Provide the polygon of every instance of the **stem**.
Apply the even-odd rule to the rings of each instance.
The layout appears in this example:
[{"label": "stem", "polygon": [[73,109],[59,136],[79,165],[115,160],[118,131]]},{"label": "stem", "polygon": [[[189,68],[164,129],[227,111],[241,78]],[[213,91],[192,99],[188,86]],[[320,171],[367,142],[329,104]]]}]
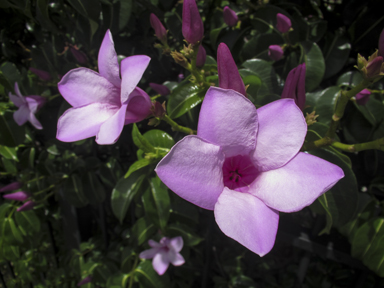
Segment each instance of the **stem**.
[{"label": "stem", "polygon": [[136,256],[132,271],[130,273],[130,278],[129,287],[127,288],[131,288],[133,287],[133,283],[134,277],[133,278],[135,271],[136,267],[138,263],[138,257]]},{"label": "stem", "polygon": [[161,119],[168,123],[172,128],[173,131],[176,131],[183,132],[183,133],[191,135],[196,134],[196,131],[191,129],[191,128],[186,127],[179,125],[174,121],[167,115],[166,115],[161,118]]},{"label": "stem", "polygon": [[364,143],[354,144],[350,145],[338,142],[334,142],[330,145],[346,152],[357,152],[365,150],[374,149],[383,150],[384,148],[384,138],[381,138],[376,140]]}]

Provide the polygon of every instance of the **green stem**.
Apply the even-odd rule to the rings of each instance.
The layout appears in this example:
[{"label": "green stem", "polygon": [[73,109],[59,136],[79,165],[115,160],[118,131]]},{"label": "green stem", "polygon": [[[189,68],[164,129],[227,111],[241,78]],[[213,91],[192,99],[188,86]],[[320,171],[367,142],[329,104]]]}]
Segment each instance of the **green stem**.
[{"label": "green stem", "polygon": [[129,273],[130,275],[129,287],[127,288],[131,288],[133,287],[134,277],[133,277],[135,272],[136,266],[137,268],[138,261],[138,257],[136,256],[132,271]]},{"label": "green stem", "polygon": [[338,142],[332,142],[331,146],[346,152],[358,152],[360,151],[373,149],[384,150],[384,138],[380,138],[373,141],[368,142],[364,143],[354,144],[350,145]]},{"label": "green stem", "polygon": [[167,115],[166,115],[161,118],[161,119],[168,123],[172,128],[173,131],[176,131],[183,132],[183,133],[191,135],[196,134],[196,131],[191,129],[191,128],[186,127],[179,125],[174,121]]}]

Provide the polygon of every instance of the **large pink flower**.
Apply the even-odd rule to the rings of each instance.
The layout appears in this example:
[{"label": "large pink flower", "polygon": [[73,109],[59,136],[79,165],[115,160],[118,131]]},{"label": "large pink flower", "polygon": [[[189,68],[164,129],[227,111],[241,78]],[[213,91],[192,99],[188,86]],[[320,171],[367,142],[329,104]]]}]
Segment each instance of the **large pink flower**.
[{"label": "large pink flower", "polygon": [[158,164],[156,171],[161,180],[172,190],[181,197],[205,209],[214,210],[216,221],[221,230],[228,236],[234,239],[252,251],[262,256],[269,252],[274,245],[278,224],[279,215],[278,211],[287,212],[297,211],[310,204],[318,197],[329,189],[344,176],[342,169],[322,159],[299,151],[306,135],[307,126],[301,111],[292,99],[283,99],[273,102],[258,109],[244,96],[234,90],[211,87],[207,92],[200,111],[197,136],[188,136],[178,142]]},{"label": "large pink flower", "polygon": [[99,73],[86,68],[79,68],[69,71],[61,80],[58,84],[59,91],[62,95],[73,108],[68,109],[60,118],[58,122],[57,139],[66,142],[76,141],[95,136],[97,144],[112,144],[117,141],[122,131],[124,125],[140,121],[146,118],[150,113],[151,101],[148,95],[141,88],[136,87],[149,63],[150,57],[143,55],[137,55],[125,58],[121,63],[121,69],[120,69],[111,34],[109,30],[106,33],[99,51],[98,60]]}]

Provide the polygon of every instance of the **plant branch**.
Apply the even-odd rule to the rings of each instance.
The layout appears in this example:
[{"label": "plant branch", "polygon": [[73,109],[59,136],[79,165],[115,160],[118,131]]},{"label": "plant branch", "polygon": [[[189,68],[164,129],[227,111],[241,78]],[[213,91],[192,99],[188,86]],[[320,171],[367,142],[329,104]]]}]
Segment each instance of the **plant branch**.
[{"label": "plant branch", "polygon": [[191,129],[191,128],[186,127],[179,125],[174,121],[167,115],[164,115],[161,119],[168,123],[172,128],[173,131],[176,131],[183,132],[183,133],[191,135],[196,134],[196,131]]}]

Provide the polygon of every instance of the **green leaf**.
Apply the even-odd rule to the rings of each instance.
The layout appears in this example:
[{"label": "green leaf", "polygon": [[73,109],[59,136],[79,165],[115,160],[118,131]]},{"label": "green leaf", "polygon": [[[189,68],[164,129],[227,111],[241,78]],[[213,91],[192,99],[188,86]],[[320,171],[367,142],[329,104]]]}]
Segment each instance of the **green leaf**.
[{"label": "green leaf", "polygon": [[248,75],[244,77],[243,80],[245,86],[248,86],[247,91],[246,91],[251,97],[256,98],[258,91],[262,85],[262,80],[256,75]]},{"label": "green leaf", "polygon": [[2,252],[5,258],[6,259],[10,261],[16,261],[20,259],[20,251],[19,246],[8,245],[7,243],[1,243],[1,240],[0,243],[0,249],[2,249]]},{"label": "green leaf", "polygon": [[73,175],[67,179],[63,185],[63,197],[72,205],[76,207],[82,207],[88,204],[88,200],[86,196],[85,195],[81,179],[79,175],[75,174]]},{"label": "green leaf", "polygon": [[123,1],[120,1],[119,18],[119,29],[120,31],[123,30],[128,23],[131,15],[132,9],[132,0],[127,0]]},{"label": "green leaf", "polygon": [[103,202],[105,198],[105,190],[103,186],[100,182],[97,176],[92,172],[88,172],[82,176],[82,184],[85,195],[91,205],[96,206]]},{"label": "green leaf", "polygon": [[326,38],[325,51],[324,53],[325,57],[325,67],[324,80],[338,73],[344,66],[348,59],[351,49],[351,45],[348,38],[338,33],[335,34],[329,33]]},{"label": "green leaf", "polygon": [[122,223],[125,216],[127,212],[129,206],[134,196],[139,192],[144,179],[147,176],[140,171],[137,171],[133,173],[127,178],[121,178],[117,183],[115,187],[112,192],[111,200],[112,210],[115,216],[119,219],[120,223]]},{"label": "green leaf", "polygon": [[304,50],[305,55],[306,71],[306,75],[305,79],[306,85],[306,91],[308,92],[313,90],[317,88],[321,82],[323,78],[325,71],[325,63],[321,49],[319,48],[317,44],[309,41],[304,41],[300,43]]},{"label": "green leaf", "polygon": [[132,173],[142,168],[147,166],[152,163],[153,163],[153,159],[142,158],[134,162],[129,168],[127,172],[124,177],[124,178],[128,178]]},{"label": "green leaf", "polygon": [[168,275],[166,274],[165,274],[161,276],[156,273],[156,272],[153,268],[151,261],[147,260],[143,260],[137,267],[134,272],[135,278],[136,276],[138,280],[141,285],[141,287],[152,288],[167,288],[171,287],[171,286]]},{"label": "green leaf", "polygon": [[266,34],[259,34],[253,37],[247,42],[244,45],[241,51],[241,56],[243,60],[254,58],[262,58],[268,60],[270,60],[268,56],[268,49],[270,45],[277,45],[284,44],[284,41],[281,35],[276,33],[270,33]]},{"label": "green leaf", "polygon": [[140,218],[139,218],[133,226],[132,229],[132,236],[134,236],[137,241],[138,245],[142,244],[153,236],[153,235],[157,230],[157,229],[148,218],[144,217]]},{"label": "green leaf", "polygon": [[350,71],[343,74],[338,78],[337,83],[336,85],[341,86],[355,86],[359,84],[363,79],[363,78],[362,74],[358,71]]},{"label": "green leaf", "polygon": [[31,211],[27,211],[19,212],[15,213],[15,219],[19,227],[21,227],[26,233],[30,235],[34,234],[34,232],[39,232],[40,230],[40,221],[33,210],[29,210]]},{"label": "green leaf", "polygon": [[11,218],[4,218],[0,223],[1,234],[1,238],[6,242],[10,244],[15,244],[15,242],[23,243],[23,239],[19,229],[16,226],[13,219]]},{"label": "green leaf", "polygon": [[3,203],[0,207],[0,221],[6,216],[8,212],[13,206],[13,205],[7,202]]},{"label": "green leaf", "polygon": [[0,144],[3,145],[10,147],[14,147],[19,145],[19,144],[23,143],[25,136],[25,130],[23,126],[18,126],[14,120],[11,112],[5,112],[4,114],[0,114]]},{"label": "green leaf", "polygon": [[0,155],[1,155],[7,159],[11,160],[18,161],[17,154],[17,150],[18,149],[9,147],[1,145],[0,146]]},{"label": "green leaf", "polygon": [[149,142],[140,132],[137,127],[136,123],[133,124],[132,135],[133,141],[136,146],[140,149],[147,153],[151,152],[155,152],[155,150],[154,148]]},{"label": "green leaf", "polygon": [[5,62],[1,65],[0,70],[2,73],[6,78],[11,87],[11,92],[14,92],[13,88],[15,82],[20,82],[21,78],[21,75],[15,64],[10,62]]},{"label": "green leaf", "polygon": [[143,134],[143,135],[153,147],[160,148],[165,148],[169,149],[173,147],[175,143],[175,142],[171,136],[167,133],[163,131],[156,129],[152,129]]},{"label": "green leaf", "polygon": [[14,161],[13,160],[9,160],[5,158],[2,158],[1,160],[5,169],[7,173],[14,174],[16,174],[18,171]]},{"label": "green leaf", "polygon": [[[340,88],[336,86],[331,86],[324,90],[320,93],[316,95],[317,99],[314,101],[316,101],[314,109],[319,117],[316,119],[320,122],[327,125],[330,125],[333,113],[334,113],[334,108],[336,104],[337,98],[340,91]],[[311,94],[314,95],[316,94]]]},{"label": "green leaf", "polygon": [[194,246],[198,244],[202,241],[204,240],[204,239],[198,236],[190,227],[183,224],[171,224],[166,227],[167,234],[168,233],[171,237],[182,236],[184,241],[187,246]]},{"label": "green leaf", "polygon": [[51,21],[49,16],[50,14],[48,10],[49,6],[49,1],[47,0],[37,0],[36,9],[36,18],[40,23],[40,25],[48,30],[52,31],[54,33],[59,33],[59,31],[56,25]]},{"label": "green leaf", "polygon": [[326,221],[326,225],[322,231],[320,231],[319,235],[325,234],[329,234],[332,227],[333,221],[332,214],[331,214],[327,199],[327,197],[323,193],[318,199],[325,211]]}]

